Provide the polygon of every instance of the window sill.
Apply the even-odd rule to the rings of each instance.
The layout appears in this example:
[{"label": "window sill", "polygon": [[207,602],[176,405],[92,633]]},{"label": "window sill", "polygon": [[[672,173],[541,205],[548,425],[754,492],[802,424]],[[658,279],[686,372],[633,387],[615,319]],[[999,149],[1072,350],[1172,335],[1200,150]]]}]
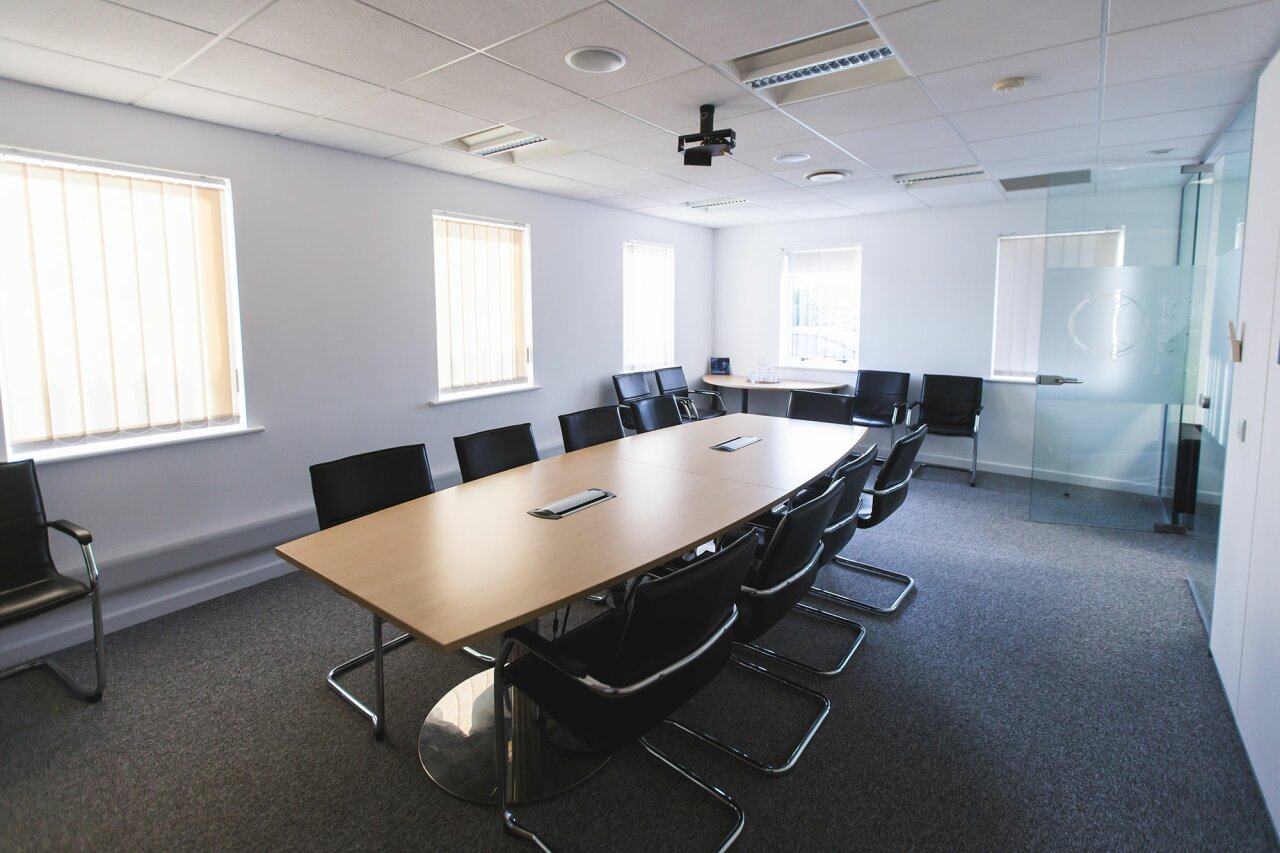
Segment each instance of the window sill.
[{"label": "window sill", "polygon": [[984,381],[1005,384],[1031,386],[1035,385],[1036,381],[1034,377],[1012,377],[1006,376],[994,377],[988,376]]},{"label": "window sill", "polygon": [[444,395],[427,403],[427,405],[436,406],[471,400],[542,389],[543,386],[531,383],[520,385],[491,387],[477,390]]},{"label": "window sill", "polygon": [[205,441],[234,436],[260,433],[266,431],[264,426],[229,426],[169,435],[154,435],[99,443],[92,445],[81,445],[40,451],[13,457],[9,461],[30,459],[41,465],[58,462],[111,455],[146,449]]},{"label": "window sill", "polygon": [[800,370],[839,373],[857,373],[859,369],[855,366],[843,365],[827,365],[795,364],[779,363],[775,369],[784,370]]}]

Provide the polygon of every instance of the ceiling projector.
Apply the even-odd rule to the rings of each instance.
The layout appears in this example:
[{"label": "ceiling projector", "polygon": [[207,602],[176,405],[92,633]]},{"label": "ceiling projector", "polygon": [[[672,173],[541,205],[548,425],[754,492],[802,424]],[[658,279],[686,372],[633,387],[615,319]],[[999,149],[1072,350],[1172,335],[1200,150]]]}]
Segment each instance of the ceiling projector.
[{"label": "ceiling projector", "polygon": [[714,118],[715,106],[710,104],[700,106],[700,129],[698,133],[682,135],[678,138],[678,151],[684,152],[684,165],[703,166],[710,166],[713,157],[730,153],[736,144],[736,133],[732,129],[714,130]]}]

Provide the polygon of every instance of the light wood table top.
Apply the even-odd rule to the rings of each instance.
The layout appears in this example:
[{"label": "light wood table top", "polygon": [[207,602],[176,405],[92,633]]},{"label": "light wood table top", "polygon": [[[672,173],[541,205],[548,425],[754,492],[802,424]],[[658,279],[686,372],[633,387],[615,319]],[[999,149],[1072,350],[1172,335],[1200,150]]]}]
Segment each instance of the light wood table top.
[{"label": "light wood table top", "polygon": [[[798,490],[849,451],[861,436],[862,430],[826,424],[737,415],[677,427],[601,446],[555,457],[451,488],[281,545],[275,553],[438,650],[448,652],[527,621],[670,559],[758,514]],[[593,487],[604,488],[618,496],[560,520],[538,519],[527,510]],[[761,435],[764,441],[733,453],[709,450],[709,444],[742,434]]]},{"label": "light wood table top", "polygon": [[747,377],[739,375],[725,375],[707,374],[702,377],[702,381],[709,385],[724,388],[753,391],[758,390],[791,391],[795,390],[816,391],[829,391],[845,386],[846,382],[818,382],[803,380],[782,379],[774,383],[751,382]]}]

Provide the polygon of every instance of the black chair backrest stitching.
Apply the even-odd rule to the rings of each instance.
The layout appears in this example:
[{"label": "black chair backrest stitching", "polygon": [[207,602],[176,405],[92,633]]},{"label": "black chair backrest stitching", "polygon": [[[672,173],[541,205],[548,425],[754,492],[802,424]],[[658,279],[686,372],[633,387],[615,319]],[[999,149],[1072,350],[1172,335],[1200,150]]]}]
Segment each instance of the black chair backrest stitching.
[{"label": "black chair backrest stitching", "polygon": [[915,461],[929,428],[921,425],[895,442],[876,479],[873,488],[878,491],[886,491],[890,493],[872,496],[870,516],[859,520],[859,527],[873,527],[892,515],[903,502],[909,489],[909,484],[898,486],[908,482]]},{"label": "black chair backrest stitching", "polygon": [[789,418],[847,425],[851,423],[854,399],[848,396],[824,392],[806,391],[791,391],[787,414]]},{"label": "black chair backrest stitching", "polygon": [[618,407],[611,405],[588,409],[558,416],[565,450],[569,452],[622,438],[625,434]]},{"label": "black chair backrest stitching", "polygon": [[525,423],[492,429],[454,438],[454,443],[463,481],[469,482],[507,470],[538,461],[538,453],[530,425]]},{"label": "black chair backrest stitching", "polygon": [[49,546],[46,516],[34,463],[28,460],[0,465],[0,589],[13,589],[46,577],[53,567]]},{"label": "black chair backrest stitching", "polygon": [[419,444],[389,448],[309,466],[313,496],[319,527],[325,529],[392,506],[430,494],[434,488],[425,446]]},{"label": "black chair backrest stitching", "polygon": [[636,430],[641,433],[680,425],[682,422],[678,405],[674,397],[662,396],[654,396],[633,401],[630,405]]}]

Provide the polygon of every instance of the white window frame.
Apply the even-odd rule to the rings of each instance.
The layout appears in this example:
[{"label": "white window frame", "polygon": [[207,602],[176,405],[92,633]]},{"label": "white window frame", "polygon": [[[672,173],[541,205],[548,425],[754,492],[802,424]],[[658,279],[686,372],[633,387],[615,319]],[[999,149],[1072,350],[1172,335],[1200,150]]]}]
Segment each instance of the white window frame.
[{"label": "white window frame", "polygon": [[[622,359],[624,372],[645,371],[666,367],[674,366],[676,362],[675,320],[676,268],[675,247],[671,245],[637,240],[628,240],[623,242],[623,346]],[[626,261],[627,247],[634,245],[662,249],[670,251],[671,270],[670,293],[662,297],[670,310],[668,319],[670,323],[669,336],[670,350],[659,363],[639,362],[628,357],[627,346],[628,341],[627,332],[629,328],[628,311],[632,306],[627,297],[628,292],[626,280]]]},{"label": "white window frame", "polygon": [[[862,301],[861,296],[863,250],[860,244],[814,248],[784,248],[780,256],[779,278],[779,366],[791,369],[806,369],[850,372],[858,370],[861,354]],[[788,255],[832,252],[836,251],[856,251],[858,266],[854,298],[858,323],[857,333],[853,346],[855,354],[853,359],[846,361],[831,359],[805,359],[793,357],[791,353],[791,340],[794,328],[791,323],[791,301],[792,292],[786,272]]]},{"label": "white window frame", "polygon": [[188,184],[219,189],[222,193],[221,217],[222,223],[224,284],[227,308],[227,337],[232,380],[239,420],[234,424],[175,429],[171,431],[119,437],[100,437],[63,447],[13,452],[8,441],[9,430],[2,376],[0,371],[0,463],[19,461],[52,462],[112,454],[152,447],[187,443],[236,435],[263,432],[263,427],[249,425],[243,352],[232,185],[230,179],[17,148],[0,147],[0,157],[36,166],[88,172],[105,175]]},{"label": "white window frame", "polygon": [[[434,405],[540,389],[535,380],[533,349],[532,263],[532,227],[530,223],[444,210],[433,210],[431,222],[433,240],[432,297],[436,306],[436,338],[437,368],[435,380],[436,396],[428,402]],[[436,249],[434,241],[435,220],[440,218],[520,229],[524,232],[522,252],[522,300],[523,316],[521,320],[525,350],[526,377],[517,381],[492,383],[454,390],[445,388],[441,380],[448,362],[443,347],[445,339],[442,329],[449,321],[439,310],[439,302],[441,282],[435,278],[434,254]]]},{"label": "white window frame", "polygon": [[[998,351],[1000,342],[999,335],[1001,326],[999,311],[1001,298],[1000,249],[1004,241],[1044,239],[1052,237],[1066,237],[1108,234],[1116,234],[1118,259],[1121,267],[1124,263],[1125,251],[1125,229],[1120,227],[1022,234],[1004,234],[997,237],[996,265],[993,292],[992,315],[992,333],[991,352],[988,375],[990,381],[1020,384],[1036,384],[1036,376],[1017,375],[1006,372],[997,372]],[[1037,325],[1037,341],[1039,336],[1038,326],[1042,321],[1042,314],[1037,310],[1035,321]],[[1043,288],[1043,275],[1041,285]]]}]

